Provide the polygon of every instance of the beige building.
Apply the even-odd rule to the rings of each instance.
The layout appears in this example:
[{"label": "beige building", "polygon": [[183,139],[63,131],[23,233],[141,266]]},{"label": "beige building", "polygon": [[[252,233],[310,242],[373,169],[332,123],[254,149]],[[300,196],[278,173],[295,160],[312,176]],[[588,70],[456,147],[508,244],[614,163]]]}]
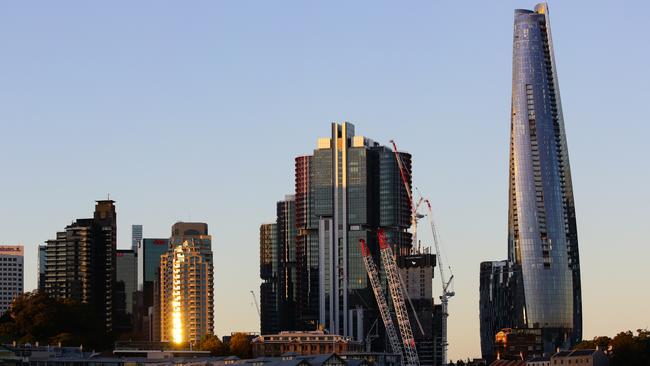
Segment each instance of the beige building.
[{"label": "beige building", "polygon": [[177,343],[197,343],[205,334],[213,334],[214,320],[213,307],[214,303],[213,294],[213,259],[211,247],[211,237],[208,233],[207,223],[186,223],[180,222],[173,225],[168,251],[161,256],[160,269],[160,320],[161,340]]},{"label": "beige building", "polygon": [[347,337],[326,333],[322,331],[284,331],[277,334],[259,336],[252,341],[253,357],[277,357],[289,352],[301,355],[313,355],[334,353],[363,352],[364,348],[363,343],[354,341]]}]

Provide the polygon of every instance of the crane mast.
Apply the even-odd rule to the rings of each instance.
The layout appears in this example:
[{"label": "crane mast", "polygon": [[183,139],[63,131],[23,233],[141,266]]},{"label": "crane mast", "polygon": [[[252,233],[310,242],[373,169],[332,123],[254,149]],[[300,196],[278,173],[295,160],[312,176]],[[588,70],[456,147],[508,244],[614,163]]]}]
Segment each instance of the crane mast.
[{"label": "crane mast", "polygon": [[359,239],[363,260],[380,312],[393,353],[402,355],[403,360],[403,355],[402,348],[399,341],[392,318],[390,314],[388,305],[379,280],[377,268],[371,256],[365,240]]},{"label": "crane mast", "polygon": [[448,267],[450,274],[449,280],[447,280],[443,264],[439,241],[438,233],[433,216],[430,200],[426,199],[424,201],[427,207],[429,220],[432,232],[438,265],[439,269],[442,288],[442,293],[440,297],[442,312],[442,348],[443,352],[442,356],[443,364],[447,364],[447,351],[448,347],[447,332],[448,304],[448,300],[455,295],[454,291],[450,289],[454,277],[450,266]]},{"label": "crane mast", "polygon": [[405,354],[405,364],[408,366],[419,366],[419,359],[413,334],[409,319],[405,301],[403,287],[392,250],[388,242],[382,229],[378,229],[378,235],[381,257],[387,277],[390,291],[399,327]]}]

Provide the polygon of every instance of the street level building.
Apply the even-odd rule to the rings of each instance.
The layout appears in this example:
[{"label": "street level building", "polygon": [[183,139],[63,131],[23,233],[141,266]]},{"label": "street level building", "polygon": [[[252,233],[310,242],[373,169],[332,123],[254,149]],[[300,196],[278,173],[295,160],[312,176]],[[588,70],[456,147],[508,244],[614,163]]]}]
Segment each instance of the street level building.
[{"label": "street level building", "polygon": [[284,331],[277,334],[259,336],[252,341],[253,357],[276,357],[291,353],[299,355],[313,355],[331,353],[345,353],[364,352],[364,347],[363,343],[354,341],[347,337],[343,337],[338,335],[329,334],[323,331],[307,331],[301,332]]},{"label": "street level building", "polygon": [[162,341],[171,341],[175,343],[189,343],[196,344],[205,334],[213,334],[214,309],[213,290],[213,255],[211,247],[211,237],[208,233],[208,226],[204,223],[192,223],[178,222],[172,226],[172,233],[168,251],[160,258],[160,329]]},{"label": "street level building", "polygon": [[102,319],[108,333],[112,332],[114,324],[114,285],[116,281],[115,259],[116,255],[116,236],[117,230],[115,204],[112,200],[96,201],[95,210],[93,218],[78,219],[56,234],[56,239],[48,240],[46,246],[45,291],[51,296],[62,299],[69,299],[92,305],[98,318]]},{"label": "street level building", "polygon": [[0,245],[0,315],[4,314],[9,308],[15,298],[24,292],[24,247],[21,245]]}]

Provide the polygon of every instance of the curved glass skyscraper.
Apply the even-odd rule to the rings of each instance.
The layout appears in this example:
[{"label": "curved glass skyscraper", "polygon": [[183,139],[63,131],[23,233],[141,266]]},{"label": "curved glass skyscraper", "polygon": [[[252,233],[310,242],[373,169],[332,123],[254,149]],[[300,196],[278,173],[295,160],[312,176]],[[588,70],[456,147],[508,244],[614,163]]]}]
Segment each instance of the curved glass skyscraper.
[{"label": "curved glass skyscraper", "polygon": [[576,222],[569,161],[547,5],[543,3],[536,6],[534,11],[517,9],[515,13],[513,51],[513,66],[509,190],[509,260],[514,266],[521,279],[518,299],[513,318],[522,323],[513,326],[543,329],[545,348],[565,347],[580,340],[582,326],[580,276]]}]

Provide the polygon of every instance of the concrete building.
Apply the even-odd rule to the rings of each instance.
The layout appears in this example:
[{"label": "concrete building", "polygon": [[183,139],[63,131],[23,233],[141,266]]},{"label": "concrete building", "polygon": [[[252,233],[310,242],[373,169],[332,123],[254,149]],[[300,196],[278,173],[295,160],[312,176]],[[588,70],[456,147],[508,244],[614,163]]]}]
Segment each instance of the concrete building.
[{"label": "concrete building", "polygon": [[101,200],[96,202],[95,210],[93,218],[79,219],[65,227],[64,231],[56,233],[56,239],[46,241],[45,291],[53,297],[75,300],[84,303],[91,304],[95,309],[97,315],[105,324],[107,333],[112,332],[114,324],[114,285],[116,281],[116,243],[117,225],[114,201],[110,200]]},{"label": "concrete building", "polygon": [[343,353],[364,352],[364,344],[360,342],[356,342],[347,337],[336,335],[326,333],[322,331],[284,331],[277,334],[259,336],[252,341],[253,357],[277,357],[287,353],[292,353],[300,355],[312,355],[332,353]]},{"label": "concrete building", "polygon": [[24,247],[21,245],[0,245],[0,316],[8,310],[12,303],[13,299],[20,295],[24,292]]},{"label": "concrete building", "polygon": [[416,347],[421,366],[442,365],[442,353],[438,351],[442,348],[441,343],[436,347],[436,341],[441,342],[441,327],[435,327],[435,312],[433,294],[433,281],[436,258],[434,254],[424,253],[406,255],[397,257],[397,264],[405,286],[405,294],[411,301],[415,310],[415,315],[409,306],[408,309],[416,343]]},{"label": "concrete building", "polygon": [[175,343],[197,343],[205,334],[213,334],[214,329],[213,270],[213,255],[211,247],[211,237],[208,233],[208,226],[204,223],[192,223],[178,222],[172,226],[172,233],[168,251],[160,258],[160,329],[162,341],[171,341]]}]

